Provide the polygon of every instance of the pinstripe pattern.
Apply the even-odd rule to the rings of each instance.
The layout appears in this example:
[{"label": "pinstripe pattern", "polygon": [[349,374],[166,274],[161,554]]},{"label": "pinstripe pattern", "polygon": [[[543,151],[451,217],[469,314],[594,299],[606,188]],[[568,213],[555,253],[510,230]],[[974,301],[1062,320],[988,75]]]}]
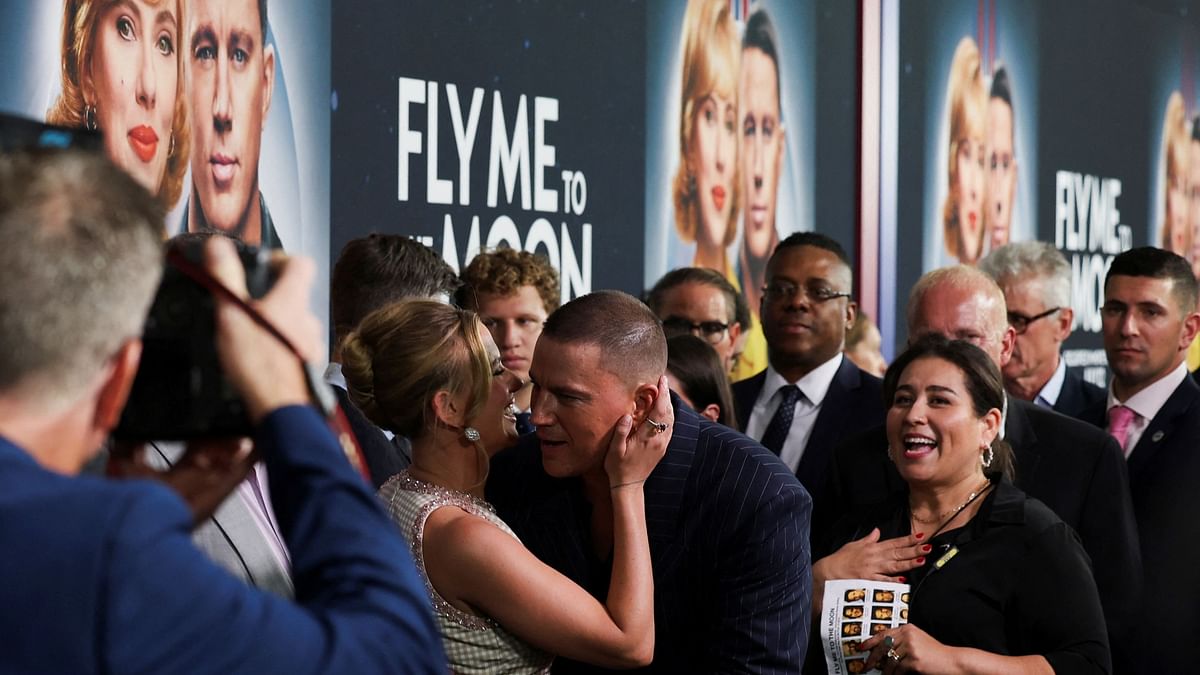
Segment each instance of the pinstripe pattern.
[{"label": "pinstripe pattern", "polygon": [[[668,453],[646,482],[647,520],[655,579],[656,646],[654,663],[643,672],[700,673],[710,672],[799,673],[807,644],[811,595],[809,532],[812,500],[783,462],[756,442],[728,428],[701,419],[674,398],[676,422]],[[526,545],[540,558],[603,599],[610,571],[589,551],[588,511],[578,479],[552,479],[542,471],[536,438],[526,438],[520,447],[496,457],[488,487],[490,500]],[[555,673],[600,672],[589,667],[559,659]]]}]

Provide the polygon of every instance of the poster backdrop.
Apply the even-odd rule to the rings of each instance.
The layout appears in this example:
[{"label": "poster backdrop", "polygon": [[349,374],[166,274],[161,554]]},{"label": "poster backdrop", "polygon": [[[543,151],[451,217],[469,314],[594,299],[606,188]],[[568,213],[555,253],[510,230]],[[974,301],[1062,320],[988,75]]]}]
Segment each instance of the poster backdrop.
[{"label": "poster backdrop", "polygon": [[[1106,368],[1099,332],[1104,274],[1115,255],[1136,245],[1168,245],[1190,258],[1200,215],[1188,194],[1190,139],[1200,102],[1196,95],[1196,29],[1176,17],[1128,2],[1099,0],[1083,11],[1072,2],[916,0],[899,3],[895,22],[885,22],[884,42],[898,40],[897,62],[884,64],[883,77],[897,77],[899,117],[894,138],[901,163],[896,178],[895,248],[880,253],[897,259],[895,279],[882,279],[883,287],[909,289],[923,272],[948,264],[972,263],[1003,242],[1036,239],[1054,243],[1072,265],[1075,329],[1064,354],[1069,365],[1085,367],[1088,378],[1104,385]],[[881,310],[885,344],[904,345],[904,292]],[[1064,39],[1064,26],[1087,40]]]},{"label": "poster backdrop", "polygon": [[[98,2],[84,13],[71,1],[10,0],[0,4],[0,63],[6,76],[0,83],[0,111],[71,126],[94,126],[104,133],[106,153],[158,197],[169,211],[164,236],[211,227],[252,243],[280,247],[316,258],[320,278],[327,278],[329,231],[329,3],[308,1],[301,12],[290,3],[272,3],[264,20],[254,0],[220,2],[216,0]],[[316,285],[313,301],[319,316],[327,316],[327,284]]]}]

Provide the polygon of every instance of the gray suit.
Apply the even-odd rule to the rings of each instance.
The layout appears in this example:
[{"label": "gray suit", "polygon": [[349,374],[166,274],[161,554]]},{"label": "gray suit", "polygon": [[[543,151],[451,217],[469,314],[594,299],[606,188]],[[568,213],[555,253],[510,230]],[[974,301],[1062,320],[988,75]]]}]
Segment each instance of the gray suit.
[{"label": "gray suit", "polygon": [[[209,520],[195,529],[192,536],[195,545],[217,564],[248,584],[287,598],[295,596],[290,571],[271,548],[255,521],[256,516],[250,510],[259,508],[257,503],[245,498],[240,487],[224,501]],[[183,455],[184,443],[162,441],[150,443],[146,453],[147,463],[154,468],[165,469]]]}]

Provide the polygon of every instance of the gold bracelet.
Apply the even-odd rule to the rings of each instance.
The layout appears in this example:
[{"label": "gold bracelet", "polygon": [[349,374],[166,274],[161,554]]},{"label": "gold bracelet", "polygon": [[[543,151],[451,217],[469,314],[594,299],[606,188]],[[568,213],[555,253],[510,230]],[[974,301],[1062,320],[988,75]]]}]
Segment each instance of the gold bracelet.
[{"label": "gold bracelet", "polygon": [[642,479],[640,480],[632,481],[621,483],[614,485],[610,485],[610,490],[614,490],[621,487],[639,484],[643,484],[646,479]]}]

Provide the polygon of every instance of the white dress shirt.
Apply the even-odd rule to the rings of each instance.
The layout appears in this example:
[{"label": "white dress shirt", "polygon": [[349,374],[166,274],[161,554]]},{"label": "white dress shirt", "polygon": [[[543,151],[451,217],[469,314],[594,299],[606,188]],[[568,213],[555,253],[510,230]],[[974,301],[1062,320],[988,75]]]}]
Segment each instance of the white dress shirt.
[{"label": "white dress shirt", "polygon": [[1056,403],[1060,395],[1065,381],[1066,367],[1065,360],[1060,355],[1058,361],[1058,365],[1054,373],[1035,397],[1034,402],[1039,405],[1052,409]]},{"label": "white dress shirt", "polygon": [[1125,447],[1127,457],[1131,454],[1150,422],[1178,387],[1188,375],[1186,362],[1181,362],[1177,368],[1124,401],[1120,401],[1115,397],[1111,383],[1108,390],[1106,412],[1119,405],[1123,405],[1135,411],[1135,416],[1128,429]]},{"label": "white dress shirt", "polygon": [[789,382],[772,366],[768,366],[763,386],[756,400],[747,424],[746,435],[760,441],[782,400],[780,388],[789,384],[795,384],[802,394],[797,400],[791,427],[782,447],[781,458],[793,473],[797,470],[823,401],[842,362],[843,354],[839,353],[794,382]]}]

